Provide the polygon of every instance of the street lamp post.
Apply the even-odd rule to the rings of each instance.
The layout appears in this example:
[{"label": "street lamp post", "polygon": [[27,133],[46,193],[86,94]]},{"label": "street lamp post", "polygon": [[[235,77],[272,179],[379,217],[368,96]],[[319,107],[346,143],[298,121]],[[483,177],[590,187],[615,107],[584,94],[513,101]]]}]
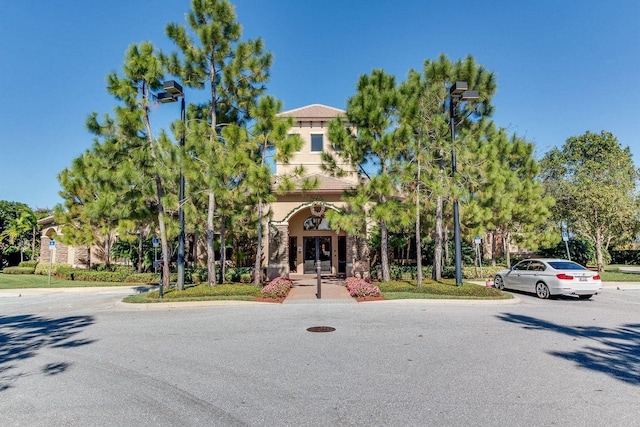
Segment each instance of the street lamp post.
[{"label": "street lamp post", "polygon": [[[179,194],[178,209],[179,225],[180,229],[178,238],[177,287],[180,290],[184,290],[185,256],[185,230],[183,205],[185,197],[185,181],[181,161],[179,176]],[[180,142],[180,147],[183,148],[185,144],[185,98],[182,86],[175,81],[170,80],[163,83],[163,90],[165,91],[158,94],[158,101],[164,103],[175,102],[181,97],[181,118],[183,125]]]},{"label": "street lamp post", "polygon": [[[458,81],[451,86],[449,92],[450,97],[449,106],[450,125],[452,145],[452,171],[454,179],[457,172],[455,145],[456,107],[460,101],[464,101],[478,99],[478,91],[469,91],[467,82],[462,82]],[[454,198],[453,208],[454,212],[454,231],[455,253],[455,276],[456,286],[462,286],[462,275],[461,248],[460,225],[458,199]]]}]

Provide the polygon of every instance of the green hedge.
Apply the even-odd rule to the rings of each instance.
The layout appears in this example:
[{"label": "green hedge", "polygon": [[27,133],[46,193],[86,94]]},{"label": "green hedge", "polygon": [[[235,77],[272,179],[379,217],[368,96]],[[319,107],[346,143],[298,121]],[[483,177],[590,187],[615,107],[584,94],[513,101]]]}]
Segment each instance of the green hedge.
[{"label": "green hedge", "polygon": [[[125,282],[128,283],[140,283],[150,285],[155,285],[159,283],[160,279],[160,274],[152,273],[134,273],[126,277]],[[177,274],[176,277],[177,280]]]},{"label": "green hedge", "polygon": [[28,267],[33,268],[35,269],[38,264],[38,261],[34,260],[31,260],[27,261],[23,261],[19,263],[19,267]]},{"label": "green hedge", "polygon": [[[482,266],[482,274],[480,274],[480,269],[473,266],[463,266],[462,273],[464,279],[469,280],[477,280],[495,277],[496,272],[506,268],[503,266]],[[390,265],[390,275],[392,281],[415,280],[417,275],[417,266]],[[442,276],[444,278],[455,278],[455,267],[449,266],[443,267]],[[432,272],[432,265],[422,267],[423,278],[431,278]],[[377,276],[377,269],[373,268],[371,271],[371,277],[376,278]]]},{"label": "green hedge", "polygon": [[22,266],[14,267],[16,266],[12,267],[8,267],[6,268],[1,272],[4,274],[34,274],[35,268],[33,267],[26,267]]},{"label": "green hedge", "polygon": [[640,265],[640,250],[610,250],[611,259],[611,263],[613,264],[636,265]]},{"label": "green hedge", "polygon": [[49,268],[51,264],[51,273],[52,275],[56,275],[59,268],[63,268],[66,267],[71,268],[71,267],[65,264],[60,264],[54,263],[50,264],[45,262],[46,263],[38,263],[38,264],[35,268],[35,274],[40,275],[48,275],[49,273]]},{"label": "green hedge", "polygon": [[81,269],[73,268],[70,266],[66,265],[58,268],[55,275],[58,278],[66,280],[73,280],[93,282],[124,282],[129,274],[127,271],[96,271],[89,269]]}]

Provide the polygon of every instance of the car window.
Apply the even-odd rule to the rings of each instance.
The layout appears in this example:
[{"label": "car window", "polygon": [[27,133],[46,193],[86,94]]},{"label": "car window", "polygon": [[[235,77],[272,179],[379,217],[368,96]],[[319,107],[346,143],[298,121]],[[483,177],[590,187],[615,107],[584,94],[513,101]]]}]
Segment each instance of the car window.
[{"label": "car window", "polygon": [[514,270],[522,271],[523,270],[527,270],[527,268],[530,263],[530,261],[522,261],[514,266],[513,269]]},{"label": "car window", "polygon": [[553,268],[557,270],[586,270],[586,268],[576,263],[569,261],[553,261],[548,264]]},{"label": "car window", "polygon": [[543,271],[545,270],[545,266],[542,262],[536,261],[532,261],[529,266],[528,270],[531,271]]}]

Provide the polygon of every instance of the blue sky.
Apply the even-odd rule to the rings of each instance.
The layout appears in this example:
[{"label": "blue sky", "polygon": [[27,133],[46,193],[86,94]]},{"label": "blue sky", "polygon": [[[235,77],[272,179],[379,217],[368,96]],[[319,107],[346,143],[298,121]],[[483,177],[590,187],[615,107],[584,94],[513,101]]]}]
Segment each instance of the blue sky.
[{"label": "blue sky", "polygon": [[[604,130],[612,132],[624,146],[631,147],[636,165],[640,166],[640,3],[636,0],[541,0],[533,1],[491,0],[486,2],[430,0],[234,0],[245,38],[263,37],[266,48],[275,54],[268,91],[283,101],[287,110],[318,102],[343,109],[347,98],[353,95],[358,76],[379,67],[403,80],[411,68],[421,69],[424,59],[436,59],[441,52],[455,60],[470,54],[497,76],[498,91],[495,97],[495,123],[535,143],[537,157],[573,136]],[[90,112],[110,113],[117,102],[105,91],[105,77],[110,71],[119,71],[128,45],[148,40],[167,52],[175,49],[163,33],[167,22],[183,23],[189,0],[126,0],[92,1],[0,0],[0,83],[0,200],[20,201],[34,208],[53,206],[61,202],[57,174],[92,144],[92,137],[84,128],[85,119]],[[155,114],[157,123],[180,117],[178,104],[165,104]],[[187,91],[187,102],[201,99],[203,93]]]}]

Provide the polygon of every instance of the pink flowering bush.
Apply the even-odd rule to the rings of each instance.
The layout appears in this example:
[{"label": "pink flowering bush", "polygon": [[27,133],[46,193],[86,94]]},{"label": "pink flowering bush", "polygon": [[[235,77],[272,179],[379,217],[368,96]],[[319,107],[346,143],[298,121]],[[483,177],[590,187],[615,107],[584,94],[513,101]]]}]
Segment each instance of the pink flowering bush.
[{"label": "pink flowering bush", "polygon": [[352,297],[380,296],[380,291],[379,287],[367,282],[363,279],[354,277],[350,277],[345,280],[345,282],[347,289]]},{"label": "pink flowering bush", "polygon": [[285,277],[279,277],[274,279],[264,286],[261,292],[262,297],[269,298],[276,298],[285,297],[292,286],[293,282],[289,279]]}]

